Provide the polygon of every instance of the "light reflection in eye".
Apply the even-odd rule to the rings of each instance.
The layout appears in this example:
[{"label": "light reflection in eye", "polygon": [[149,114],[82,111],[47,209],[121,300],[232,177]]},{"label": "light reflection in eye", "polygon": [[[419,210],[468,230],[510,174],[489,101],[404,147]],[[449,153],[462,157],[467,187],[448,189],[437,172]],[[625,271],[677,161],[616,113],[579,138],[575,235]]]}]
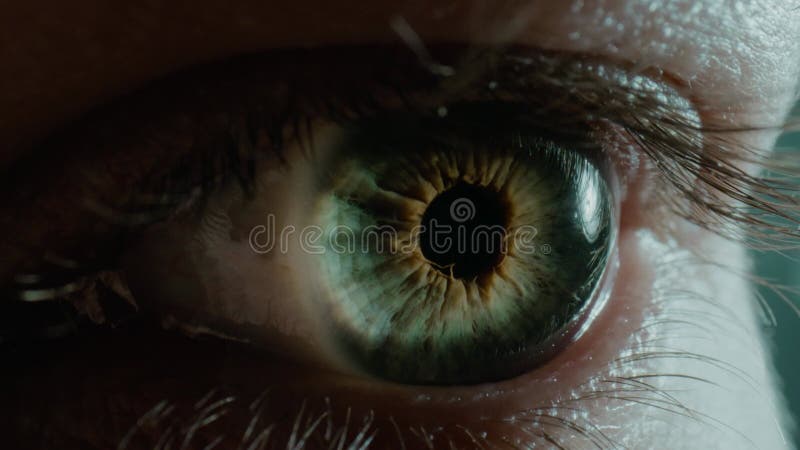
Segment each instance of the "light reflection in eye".
[{"label": "light reflection in eye", "polygon": [[602,203],[601,194],[597,187],[597,181],[595,178],[599,176],[597,173],[584,173],[578,180],[579,186],[577,190],[578,195],[580,212],[575,215],[580,221],[584,235],[588,242],[594,242],[598,237],[604,225],[603,220],[604,213],[602,209]]}]

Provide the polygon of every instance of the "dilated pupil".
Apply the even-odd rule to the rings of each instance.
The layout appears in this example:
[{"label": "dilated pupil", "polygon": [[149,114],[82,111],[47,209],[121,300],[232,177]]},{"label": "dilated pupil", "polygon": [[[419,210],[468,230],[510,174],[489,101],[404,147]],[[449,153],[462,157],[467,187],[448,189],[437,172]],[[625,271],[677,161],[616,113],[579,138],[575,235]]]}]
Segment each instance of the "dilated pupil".
[{"label": "dilated pupil", "polygon": [[505,203],[498,192],[483,186],[461,182],[438,195],[431,201],[423,215],[420,237],[420,247],[423,254],[440,272],[462,279],[470,279],[490,271],[502,261],[505,249],[504,244],[508,214]]}]

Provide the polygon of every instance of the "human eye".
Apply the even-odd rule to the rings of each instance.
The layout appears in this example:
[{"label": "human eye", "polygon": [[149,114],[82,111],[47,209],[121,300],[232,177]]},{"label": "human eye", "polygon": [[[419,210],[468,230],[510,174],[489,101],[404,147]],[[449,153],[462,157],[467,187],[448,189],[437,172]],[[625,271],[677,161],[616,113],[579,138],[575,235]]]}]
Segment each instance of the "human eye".
[{"label": "human eye", "polygon": [[[176,221],[149,234],[131,265],[130,275],[142,281],[130,287],[163,308],[176,308],[175,320],[189,316],[188,328],[216,321],[228,322],[226,332],[248,340],[240,325],[266,326],[284,334],[277,347],[307,344],[313,352],[350,354],[360,367],[392,380],[421,384],[472,384],[520,375],[558,348],[583,324],[573,316],[590,314],[610,257],[616,226],[608,159],[591,139],[590,125],[572,119],[567,129],[546,127],[545,114],[557,114],[555,109],[516,100],[462,101],[463,96],[521,98],[516,86],[497,87],[486,78],[464,92],[429,103],[430,94],[387,112],[376,94],[360,93],[376,110],[338,119],[339,110],[311,114],[312,125],[302,143],[293,147],[288,138],[278,155],[259,160],[247,153],[234,173],[252,173],[244,192],[238,187],[200,200],[205,208],[199,220]],[[243,129],[229,132],[246,140],[227,153],[246,153],[258,138],[242,137]],[[203,280],[201,292],[183,292],[193,276]],[[177,269],[189,277],[172,276],[177,259],[188,262]],[[359,103],[345,103],[349,111],[365,107]],[[304,331],[287,331],[283,320]],[[229,263],[239,267],[230,273],[224,267]],[[251,137],[264,130],[258,123]]]},{"label": "human eye", "polygon": [[[196,67],[167,77],[94,111],[41,144],[41,154],[17,162],[4,181],[11,195],[3,205],[3,346],[8,354],[6,380],[21,387],[9,395],[7,429],[25,445],[109,448],[641,448],[665,442],[674,427],[731,445],[752,445],[747,420],[723,412],[734,404],[771,412],[772,393],[758,393],[762,362],[742,359],[758,326],[738,299],[721,300],[748,286],[740,278],[744,245],[776,246],[797,236],[775,218],[796,222],[797,203],[785,181],[754,176],[750,166],[769,166],[768,154],[738,141],[741,134],[780,128],[780,123],[734,123],[716,118],[716,106],[697,99],[691,85],[662,67],[640,67],[622,58],[521,46],[434,45],[370,45],[274,50]],[[737,394],[737,402],[697,386],[712,386]],[[721,337],[741,345],[719,345]]]}]

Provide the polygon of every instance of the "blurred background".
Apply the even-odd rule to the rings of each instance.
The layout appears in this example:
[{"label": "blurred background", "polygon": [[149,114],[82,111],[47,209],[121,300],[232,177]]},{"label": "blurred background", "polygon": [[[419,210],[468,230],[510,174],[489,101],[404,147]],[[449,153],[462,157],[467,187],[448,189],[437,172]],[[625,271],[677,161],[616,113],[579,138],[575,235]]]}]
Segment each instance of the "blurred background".
[{"label": "blurred background", "polygon": [[[800,306],[800,295],[787,291],[785,299],[771,289],[760,286],[759,290],[774,314],[775,322],[772,326],[767,326],[766,333],[772,340],[775,365],[783,385],[788,405],[796,423],[800,423],[800,353],[797,346],[800,342],[800,319],[791,307],[785,303],[787,299]],[[800,249],[781,252],[754,252],[755,274],[775,284],[795,288],[800,287]],[[785,134],[778,142],[778,151],[800,152],[800,133]],[[795,448],[800,448],[800,430],[796,427],[787,437]],[[800,120],[800,102],[794,110],[794,117]]]}]

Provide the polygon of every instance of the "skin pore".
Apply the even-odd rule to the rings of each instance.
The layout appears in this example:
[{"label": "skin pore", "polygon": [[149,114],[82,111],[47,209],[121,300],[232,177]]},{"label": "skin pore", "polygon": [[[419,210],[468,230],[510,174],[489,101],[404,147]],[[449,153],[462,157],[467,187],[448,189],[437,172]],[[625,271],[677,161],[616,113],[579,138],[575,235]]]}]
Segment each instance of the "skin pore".
[{"label": "skin pore", "polygon": [[[150,332],[50,350],[4,374],[6,386],[19,386],[2,412],[5,434],[21,440],[21,449],[59,441],[61,448],[107,448],[123,441],[129,448],[151,448],[175,435],[173,448],[258,448],[258,436],[278,447],[302,448],[303,429],[329,444],[342,429],[342,448],[361,448],[368,441],[375,448],[524,448],[532,446],[574,448],[789,448],[782,431],[789,427],[760,330],[757,307],[746,274],[750,270],[744,245],[715,236],[660,208],[644,211],[652,200],[647,175],[628,187],[615,260],[616,273],[608,304],[583,337],[541,367],[506,384],[463,387],[409,387],[326,374],[260,358],[231,344],[215,342],[201,345],[173,333]],[[73,2],[37,1],[9,5],[0,28],[0,86],[0,165],[7,167],[35,150],[44,137],[88,111],[178,69],[242,54],[280,49],[359,44],[411,45],[416,37],[427,45],[448,43],[506,45],[585,54],[647,70],[662,70],[694,108],[701,123],[732,127],[780,125],[795,99],[800,69],[800,11],[781,0],[608,0],[467,2],[255,1],[222,6],[209,2],[148,2],[120,5],[85,0]],[[737,133],[734,139],[742,147],[770,149],[777,131]]]}]

